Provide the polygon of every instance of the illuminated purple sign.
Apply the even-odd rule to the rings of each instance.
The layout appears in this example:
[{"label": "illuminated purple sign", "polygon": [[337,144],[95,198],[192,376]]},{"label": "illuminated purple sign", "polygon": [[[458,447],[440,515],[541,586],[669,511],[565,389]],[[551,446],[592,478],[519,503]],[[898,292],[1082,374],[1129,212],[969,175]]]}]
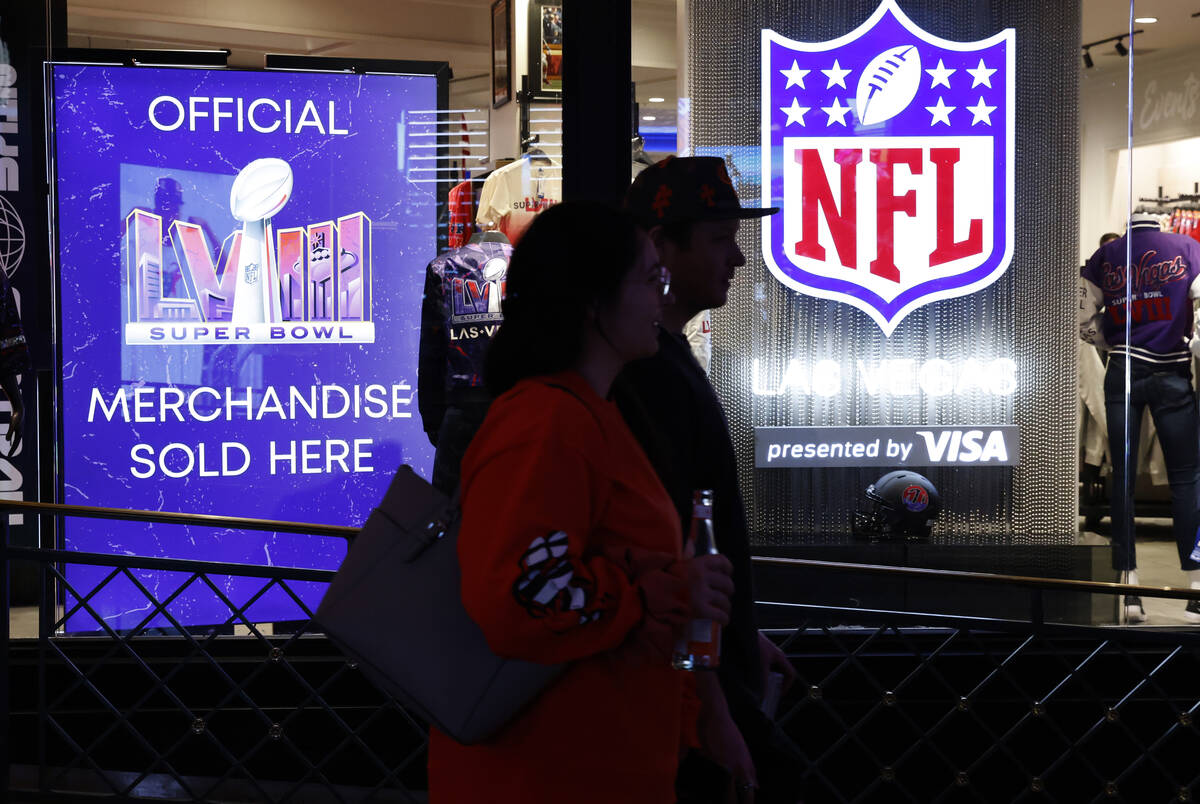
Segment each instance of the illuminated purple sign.
[{"label": "illuminated purple sign", "polygon": [[992,283],[1007,270],[1013,254],[1013,185],[1015,97],[1015,32],[1009,29],[981,42],[961,43],[938,38],[918,28],[892,0],[885,0],[869,19],[849,34],[823,43],[796,42],[767,29],[761,33],[763,206],[782,206],[781,214],[763,220],[763,250],[769,269],[782,283],[802,293],[848,303],[869,315],[888,336],[909,312],[934,301],[970,294]]},{"label": "illuminated purple sign", "polygon": [[[436,117],[436,77],[185,70],[59,65],[54,67],[62,365],[60,404],[63,500],[69,503],[351,525],[363,522],[399,464],[408,463],[427,474],[433,453],[416,414],[415,391],[423,268],[436,252],[436,184],[410,181],[405,143]],[[286,534],[70,520],[63,535],[66,549],[313,568],[335,568],[346,550],[344,540]],[[112,628],[132,628],[152,613],[148,599],[129,581],[117,578],[89,602]],[[198,581],[173,599],[169,610],[185,625],[219,624],[229,618],[227,603]],[[259,622],[301,618],[298,605],[276,588],[253,603],[248,614]],[[221,577],[218,589],[236,605],[244,604],[262,583]],[[163,600],[185,579],[166,573],[144,573],[138,578]],[[86,591],[107,573],[102,568],[69,567],[68,581]],[[68,624],[74,630],[96,630],[95,619],[80,612]],[[301,584],[308,604],[315,605],[324,587]]]}]

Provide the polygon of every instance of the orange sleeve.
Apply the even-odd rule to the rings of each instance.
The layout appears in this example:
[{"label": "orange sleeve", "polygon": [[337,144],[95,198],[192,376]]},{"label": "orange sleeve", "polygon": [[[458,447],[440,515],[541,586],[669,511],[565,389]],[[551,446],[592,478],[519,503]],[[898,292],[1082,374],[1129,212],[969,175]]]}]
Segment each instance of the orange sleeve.
[{"label": "orange sleeve", "polygon": [[[548,664],[575,660],[615,649],[643,617],[642,596],[620,564],[589,545],[589,538],[600,517],[610,481],[593,464],[588,454],[602,453],[603,442],[596,431],[597,450],[587,450],[587,438],[570,432],[571,419],[552,415],[521,444],[474,445],[463,466],[462,521],[458,542],[463,602],[468,613],[482,630],[491,648],[500,655]],[[595,425],[589,421],[572,423],[579,429]]]}]

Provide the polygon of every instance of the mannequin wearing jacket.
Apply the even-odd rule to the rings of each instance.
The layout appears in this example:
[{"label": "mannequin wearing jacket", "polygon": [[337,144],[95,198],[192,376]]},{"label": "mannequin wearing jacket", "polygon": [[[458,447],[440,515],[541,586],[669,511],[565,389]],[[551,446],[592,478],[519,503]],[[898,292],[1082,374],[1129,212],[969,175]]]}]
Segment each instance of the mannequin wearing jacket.
[{"label": "mannequin wearing jacket", "polygon": [[[1129,583],[1137,583],[1131,483],[1137,467],[1126,463],[1137,459],[1142,413],[1148,407],[1162,442],[1172,496],[1173,528],[1182,569],[1188,573],[1193,588],[1200,589],[1200,562],[1192,558],[1196,543],[1196,486],[1200,473],[1200,418],[1192,385],[1190,343],[1194,326],[1193,300],[1200,297],[1200,244],[1186,236],[1162,232],[1153,216],[1133,215],[1127,234],[1100,247],[1083,268],[1080,302],[1080,335],[1084,341],[1110,349],[1104,385],[1110,452],[1114,459],[1112,565]],[[1126,596],[1124,613],[1128,622],[1143,622],[1146,618],[1139,597]],[[1200,598],[1187,603],[1187,619],[1200,623]]]}]

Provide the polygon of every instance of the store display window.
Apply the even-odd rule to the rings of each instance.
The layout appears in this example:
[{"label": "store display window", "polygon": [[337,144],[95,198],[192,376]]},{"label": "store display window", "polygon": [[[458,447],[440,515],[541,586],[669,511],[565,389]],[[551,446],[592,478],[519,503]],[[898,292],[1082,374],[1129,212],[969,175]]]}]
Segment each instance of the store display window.
[{"label": "store display window", "polygon": [[[1182,29],[1192,20],[1180,9],[1162,9],[1160,22],[1135,22],[1131,7],[1104,10],[1083,4],[997,3],[952,8],[913,0],[812,5],[801,0],[728,8],[703,0],[682,3],[678,136],[679,153],[722,157],[743,205],[782,208],[779,214],[743,223],[737,239],[746,257],[725,305],[711,312],[708,371],[729,416],[755,549],[777,555],[1088,580],[1130,580],[1132,542],[1154,567],[1151,584],[1187,587],[1196,534],[1194,458],[1197,432],[1188,343],[1193,334],[1189,247],[1121,274],[1120,284],[1158,283],[1118,294],[1117,279],[1086,269],[1106,232],[1125,237],[1130,219],[1190,233],[1200,217],[1200,172],[1188,179],[1197,85]],[[1166,358],[1184,381],[1150,394],[1117,374],[1115,351],[1081,339],[1081,307],[1133,331],[1126,351],[1157,377]],[[1048,617],[1077,622],[1137,622],[1125,600],[1056,602]],[[831,603],[885,607],[905,596],[910,603],[927,590],[879,585],[827,590]],[[1184,602],[1162,601],[1161,624],[1200,621]],[[1002,615],[1004,604],[966,594],[968,610]],[[1127,491],[1113,464],[1131,465]],[[1168,433],[1154,437],[1154,407]],[[1135,509],[1134,527],[1113,525]],[[1187,416],[1169,410],[1175,391]]]},{"label": "store display window", "polygon": [[[1127,583],[1200,588],[1196,509],[1197,454],[1195,302],[1200,296],[1200,252],[1196,249],[1199,167],[1193,150],[1200,134],[1195,113],[1200,86],[1194,40],[1197,19],[1187,9],[1139,2],[1129,15],[1088,31],[1083,39],[1091,63],[1081,72],[1081,199],[1082,317],[1092,314],[1080,332],[1089,339],[1080,353],[1081,445],[1086,537],[1110,542],[1112,567]],[[1125,623],[1152,625],[1200,624],[1200,602],[1131,597],[1123,599],[1119,613]],[[1116,126],[1104,110],[1118,92],[1126,98],[1128,114]]]},{"label": "store display window", "polygon": [[[736,239],[745,260],[730,285],[727,302],[689,321],[685,338],[721,400],[731,434],[753,548],[765,554],[1051,577],[1198,587],[1197,435],[1194,306],[1200,262],[1200,69],[1194,56],[1200,18],[1168,3],[994,2],[949,5],[932,0],[632,1],[630,177],[670,155],[717,157],[743,208],[780,207],[780,213],[742,221]],[[462,49],[439,55],[438,20],[400,3],[375,24],[384,39],[336,42],[312,34],[304,52],[325,52],[326,82],[385,80],[353,62],[384,56],[448,62],[455,78],[426,100],[387,95],[377,148],[350,150],[370,163],[362,184],[393,173],[414,192],[394,200],[415,240],[402,248],[408,290],[393,314],[410,321],[412,434],[402,452],[437,477],[440,452],[451,464],[487,407],[479,368],[489,337],[502,325],[507,259],[534,217],[563,198],[563,68],[570,8],[554,0],[480,2],[476,19],[462,19]],[[210,245],[209,260],[233,259],[214,245],[229,235],[223,193],[242,165],[209,182],[202,164],[158,172],[151,156],[122,155],[114,187],[121,213],[186,203],[178,235]],[[163,288],[121,293],[123,340],[110,353],[125,374],[156,385],[195,384],[217,371],[255,385],[271,370],[255,353],[234,363],[189,358],[168,369],[144,358],[141,304],[186,317],[188,292],[220,313],[220,284],[191,288],[167,269]],[[238,93],[168,91],[178,69],[145,67],[145,60],[109,70],[164,70],[159,104],[149,128],[167,138],[271,114],[218,104]],[[1057,620],[1172,625],[1200,621],[1200,605],[1095,598],[1048,612]],[[352,340],[381,330],[379,265],[329,300]],[[279,124],[287,136],[344,137],[350,106],[331,109],[325,103],[279,108]],[[267,42],[240,43],[217,72],[226,80],[265,81]],[[135,42],[104,37],[95,18],[76,15],[68,25],[71,46],[118,52]],[[924,590],[838,589],[826,602],[884,607]],[[282,227],[339,247],[344,209]],[[145,269],[153,262],[153,219],[134,219]],[[171,41],[190,42],[196,33],[182,17]],[[280,301],[315,316],[314,297]],[[1002,616],[1005,604],[979,600],[978,613]],[[402,39],[405,53],[378,52],[387,37]],[[370,218],[376,234],[390,230],[386,210]],[[309,74],[294,54],[273,65]],[[246,96],[287,99],[269,87]],[[176,449],[159,476],[186,457]],[[313,181],[293,166],[297,189]],[[65,93],[73,76],[52,76]]]}]

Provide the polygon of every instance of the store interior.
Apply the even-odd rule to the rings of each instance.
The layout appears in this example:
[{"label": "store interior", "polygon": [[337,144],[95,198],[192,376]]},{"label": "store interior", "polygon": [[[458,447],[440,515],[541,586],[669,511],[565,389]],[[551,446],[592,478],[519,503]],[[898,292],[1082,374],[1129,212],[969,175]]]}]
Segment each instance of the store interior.
[{"label": "store interior", "polygon": [[[236,68],[261,69],[267,54],[338,58],[448,61],[451,67],[450,108],[482,111],[488,123],[476,138],[487,147],[474,152],[478,162],[495,168],[495,161],[519,155],[519,117],[515,102],[493,108],[491,72],[492,30],[490,19],[491,0],[391,0],[381,3],[362,0],[339,2],[272,0],[250,3],[222,0],[200,4],[166,4],[137,0],[68,0],[68,43],[70,47],[120,49],[229,49],[228,66]],[[676,0],[633,0],[632,74],[644,132],[654,150],[674,136],[677,97]],[[528,0],[511,0],[510,5],[512,91],[515,96],[526,68]]]},{"label": "store interior", "polygon": [[[1117,41],[1104,41],[1130,30],[1130,4],[1108,0],[1084,2],[1082,43],[1101,43],[1082,50],[1080,80],[1080,143],[1081,149],[1080,262],[1088,260],[1105,232],[1123,233],[1130,210],[1157,215],[1164,230],[1190,234],[1195,230],[1194,217],[1200,208],[1200,81],[1200,61],[1195,54],[1195,44],[1200,38],[1200,16],[1187,4],[1141,0],[1135,4],[1131,53],[1123,55]],[[1139,471],[1134,489],[1140,582],[1155,585],[1184,585],[1171,532],[1169,495],[1162,455],[1147,414],[1141,428],[1148,446],[1139,451]],[[1108,539],[1107,495],[1112,494],[1109,456],[1100,459],[1100,486],[1095,485],[1097,458],[1096,418],[1097,396],[1102,407],[1102,363],[1092,347],[1080,344],[1081,486],[1080,544],[1106,544]],[[1170,601],[1147,600],[1148,625],[1170,626],[1188,623],[1181,608]],[[1128,36],[1118,41],[1124,48],[1130,45]]]}]

